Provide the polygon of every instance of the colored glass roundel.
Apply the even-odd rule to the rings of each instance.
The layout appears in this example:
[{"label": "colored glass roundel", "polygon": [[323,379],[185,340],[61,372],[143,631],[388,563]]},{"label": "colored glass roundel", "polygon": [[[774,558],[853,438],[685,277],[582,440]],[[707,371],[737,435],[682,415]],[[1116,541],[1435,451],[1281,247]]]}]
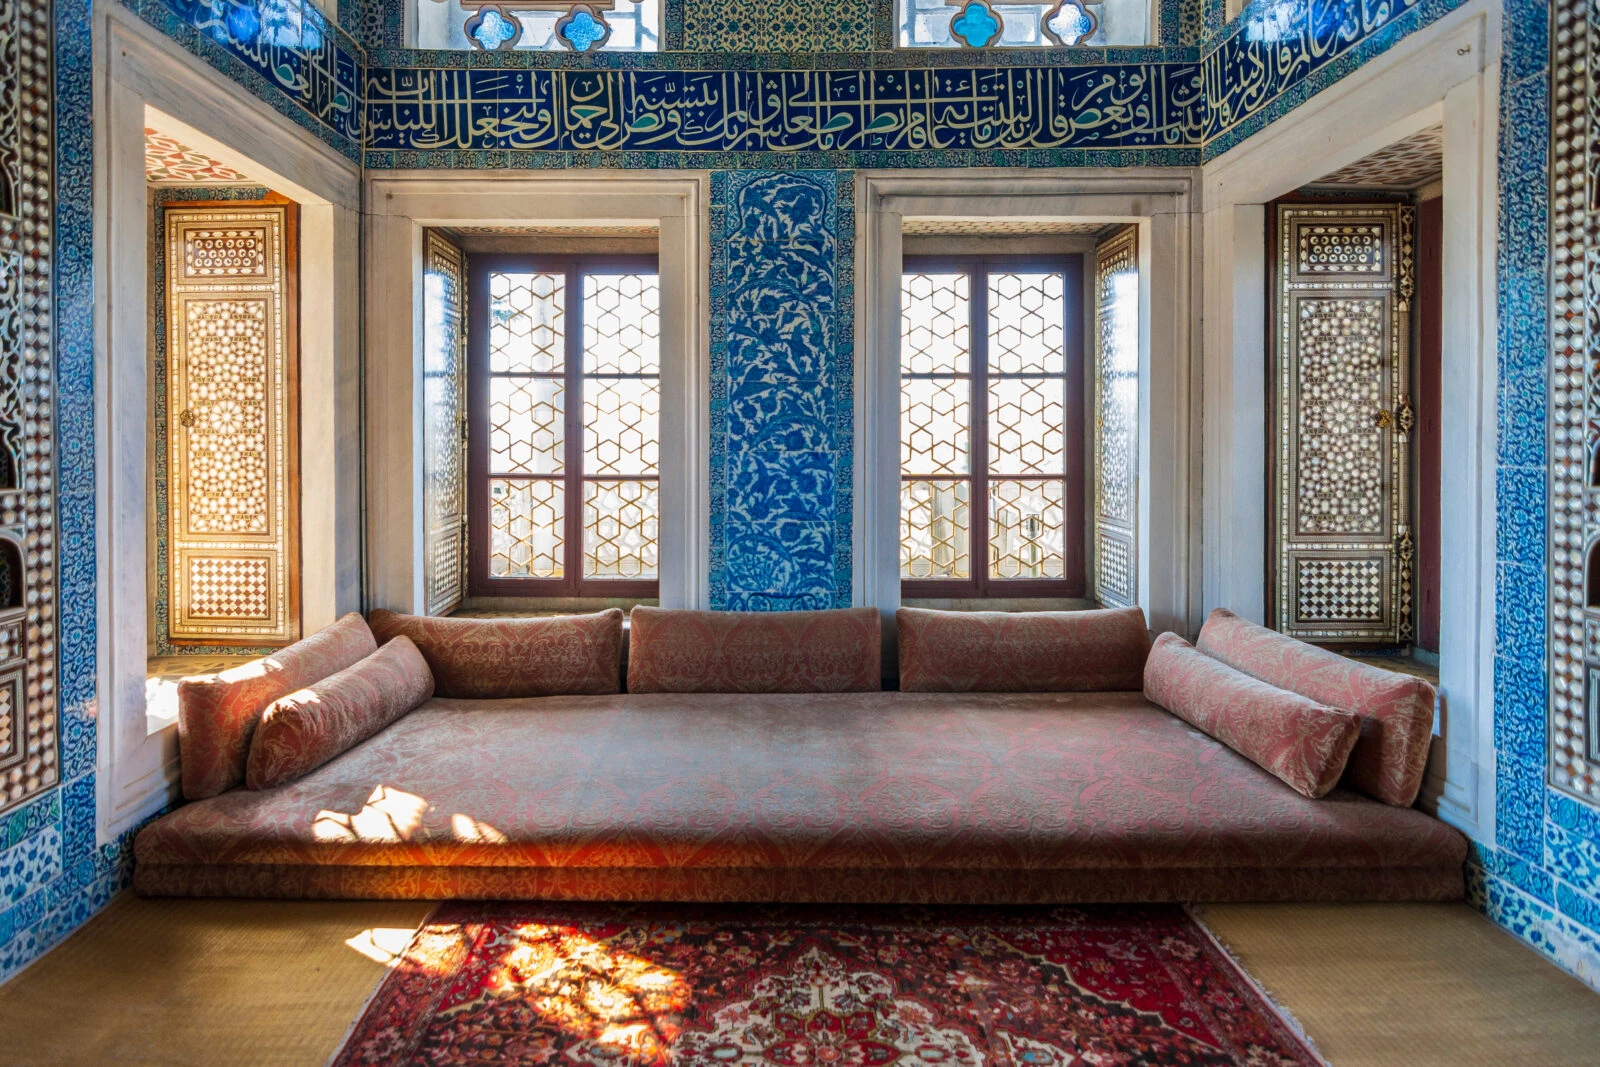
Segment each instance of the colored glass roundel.
[{"label": "colored glass roundel", "polygon": [[1000,15],[991,9],[984,0],[972,0],[956,16],[950,25],[954,36],[967,46],[977,48],[986,47],[999,39],[1003,31],[1003,21]]},{"label": "colored glass roundel", "polygon": [[1070,46],[1085,42],[1093,35],[1099,23],[1094,15],[1087,11],[1079,0],[1062,0],[1045,15],[1042,24],[1045,34],[1057,44]]},{"label": "colored glass roundel", "polygon": [[468,19],[464,27],[468,39],[478,48],[489,51],[514,48],[522,32],[520,24],[498,6],[486,5]]},{"label": "colored glass roundel", "polygon": [[611,29],[603,17],[587,4],[575,5],[568,15],[557,23],[556,34],[563,44],[575,51],[585,52],[603,45],[611,34]]}]

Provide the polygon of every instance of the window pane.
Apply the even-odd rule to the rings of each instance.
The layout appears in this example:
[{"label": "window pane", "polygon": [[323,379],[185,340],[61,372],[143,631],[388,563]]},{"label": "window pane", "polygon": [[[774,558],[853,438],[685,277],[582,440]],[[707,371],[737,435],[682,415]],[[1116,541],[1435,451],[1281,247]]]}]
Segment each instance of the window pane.
[{"label": "window pane", "polygon": [[595,274],[584,277],[584,373],[589,374],[659,374],[659,280],[656,274]]},{"label": "window pane", "polygon": [[584,473],[588,475],[652,475],[658,473],[659,406],[659,385],[657,379],[620,379],[593,378],[585,380],[584,421]]},{"label": "window pane", "polygon": [[497,578],[559,578],[563,576],[563,489],[560,481],[539,479],[491,479],[489,483],[490,529],[490,576]]},{"label": "window pane", "polygon": [[489,278],[490,302],[488,311],[490,371],[494,373],[562,373],[564,365],[564,275],[551,273],[493,272]]},{"label": "window pane", "polygon": [[1027,373],[1064,374],[1064,276],[1060,273],[997,273],[989,275],[989,367],[992,372],[1003,374]]},{"label": "window pane", "polygon": [[658,487],[655,482],[625,481],[608,482],[590,481],[584,485],[584,578],[652,579],[657,577],[658,557]]},{"label": "window pane", "polygon": [[970,383],[963,379],[904,379],[902,385],[902,472],[909,474],[969,473],[970,469]]},{"label": "window pane", "polygon": [[964,274],[919,274],[904,274],[902,289],[902,372],[910,374],[935,374],[964,373],[968,372],[971,341],[970,316],[970,278]]},{"label": "window pane", "polygon": [[954,481],[905,481],[902,486],[901,529],[901,577],[913,579],[968,579],[970,575],[970,484],[964,480]]},{"label": "window pane", "polygon": [[489,433],[489,472],[497,473],[558,474],[564,470],[564,382],[559,378],[492,378],[490,382]]},{"label": "window pane", "polygon": [[1059,378],[998,379],[990,381],[989,404],[990,472],[998,474],[1063,474],[1065,469],[1065,381]]},{"label": "window pane", "polygon": [[1060,481],[1007,481],[990,482],[990,577],[1000,579],[1025,578],[1061,578],[1065,575],[1063,485]]}]

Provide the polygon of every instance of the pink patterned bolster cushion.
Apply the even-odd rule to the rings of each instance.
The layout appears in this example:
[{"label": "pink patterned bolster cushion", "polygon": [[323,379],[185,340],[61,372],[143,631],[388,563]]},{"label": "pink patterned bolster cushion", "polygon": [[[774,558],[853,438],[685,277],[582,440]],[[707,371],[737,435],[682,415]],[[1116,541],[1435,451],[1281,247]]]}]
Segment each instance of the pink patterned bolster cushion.
[{"label": "pink patterned bolster cushion", "polygon": [[1154,644],[1144,673],[1145,696],[1262,767],[1307,797],[1319,798],[1334,788],[1343,773],[1361,728],[1358,715],[1327,707],[1249,676],[1207,656],[1176,634],[1166,632]]},{"label": "pink patterned bolster cushion", "polygon": [[1137,608],[1058,612],[975,612],[901,608],[896,613],[901,691],[935,692],[1139,691],[1151,640],[1142,609]]},{"label": "pink patterned bolster cushion", "polygon": [[635,607],[632,611],[627,689],[633,693],[800,693],[877,691],[881,689],[881,623],[876,608],[783,612],[718,612]]},{"label": "pink patterned bolster cushion", "polygon": [[380,643],[402,635],[414,642],[432,672],[438,696],[446,698],[485,699],[563,695],[598,695],[618,693],[620,686],[623,612],[614,608],[591,614],[526,618],[441,618],[404,615],[385,610],[371,611],[369,620]]},{"label": "pink patterned bolster cushion", "polygon": [[320,631],[273,654],[216,674],[185,678],[178,684],[178,729],[183,796],[190,801],[215,796],[244,782],[252,735],[264,710],[278,699],[348,667],[374,652],[378,645],[362,616],[352,612]]},{"label": "pink patterned bolster cushion", "polygon": [[423,657],[409,639],[402,636],[388,642],[371,655],[348,668],[277,700],[265,711],[251,741],[245,783],[250,790],[268,789],[298,779],[392,724],[434,695],[434,680]]},{"label": "pink patterned bolster cushion", "polygon": [[1427,681],[1362,664],[1242,619],[1228,610],[1212,611],[1199,636],[1198,647],[1204,653],[1254,677],[1326,705],[1361,715],[1361,732],[1346,773],[1346,785],[1383,802],[1402,807],[1412,806],[1423,782],[1433,732],[1435,690]]}]

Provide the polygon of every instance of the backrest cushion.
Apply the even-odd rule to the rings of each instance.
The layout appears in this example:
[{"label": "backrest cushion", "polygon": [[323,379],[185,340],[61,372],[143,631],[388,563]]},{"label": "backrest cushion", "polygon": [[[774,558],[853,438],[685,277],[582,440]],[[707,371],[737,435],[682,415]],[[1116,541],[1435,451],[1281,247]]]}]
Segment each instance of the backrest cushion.
[{"label": "backrest cushion", "polygon": [[434,683],[426,663],[411,640],[402,636],[390,641],[371,655],[341,671],[275,701],[266,710],[253,735],[247,764],[246,785],[251,790],[273,788],[301,777],[392,724],[433,695]]},{"label": "backrest cushion", "polygon": [[1357,713],[1362,718],[1361,733],[1346,772],[1346,785],[1376,799],[1401,807],[1413,805],[1424,778],[1433,729],[1436,690],[1424,680],[1365,665],[1249,622],[1222,608],[1212,611],[1199,636],[1198,647],[1204,653],[1254,677],[1326,705]]},{"label": "backrest cushion", "polygon": [[264,710],[277,699],[348,667],[377,650],[373,635],[360,615],[352,612],[320,631],[270,655],[216,674],[184,678],[178,685],[178,730],[183,797],[191,801],[215,796],[244,782],[251,738]]},{"label": "backrest cushion", "polygon": [[1144,690],[1146,697],[1267,770],[1307,797],[1321,798],[1339,782],[1360,731],[1360,718],[1351,712],[1330,708],[1252,677],[1206,655],[1174,633],[1165,633],[1154,642],[1145,671]]},{"label": "backrest cushion", "polygon": [[716,612],[635,607],[631,613],[628,688],[630,692],[727,693],[799,693],[876,691],[881,689],[881,625],[876,608],[783,612]]},{"label": "backrest cushion", "polygon": [[1150,645],[1149,631],[1141,608],[1065,612],[972,612],[901,608],[896,615],[901,690],[939,692],[1138,691],[1142,685],[1145,662]]},{"label": "backrest cushion", "polygon": [[522,618],[441,618],[404,615],[381,609],[368,615],[375,635],[381,643],[402,635],[411,639],[431,669],[438,697],[469,699],[611,694],[619,691],[623,613],[615,608],[591,614]]}]

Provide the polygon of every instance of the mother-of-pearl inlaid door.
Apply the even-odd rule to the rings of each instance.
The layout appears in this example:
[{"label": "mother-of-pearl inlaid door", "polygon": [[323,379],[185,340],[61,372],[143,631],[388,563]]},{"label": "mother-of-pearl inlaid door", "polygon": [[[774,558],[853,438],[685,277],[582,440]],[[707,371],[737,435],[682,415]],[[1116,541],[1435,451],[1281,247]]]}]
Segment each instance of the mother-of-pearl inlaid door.
[{"label": "mother-of-pearl inlaid door", "polygon": [[1275,217],[1270,495],[1269,531],[1271,540],[1270,615],[1275,629],[1319,643],[1404,644],[1413,638],[1413,536],[1408,478],[1413,415],[1409,393],[1409,311],[1413,290],[1413,208],[1402,204],[1342,204],[1332,205],[1279,204]]},{"label": "mother-of-pearl inlaid door", "polygon": [[293,205],[275,203],[228,203],[170,207],[164,212],[166,253],[168,512],[167,536],[168,630],[170,643],[224,646],[278,646],[299,637],[297,458],[298,419],[294,278],[296,242]]},{"label": "mother-of-pearl inlaid door", "polygon": [[1093,415],[1094,419],[1093,595],[1105,606],[1130,606],[1138,601],[1136,536],[1139,440],[1139,275],[1137,227],[1125,226],[1100,242],[1095,253],[1095,346]]}]

